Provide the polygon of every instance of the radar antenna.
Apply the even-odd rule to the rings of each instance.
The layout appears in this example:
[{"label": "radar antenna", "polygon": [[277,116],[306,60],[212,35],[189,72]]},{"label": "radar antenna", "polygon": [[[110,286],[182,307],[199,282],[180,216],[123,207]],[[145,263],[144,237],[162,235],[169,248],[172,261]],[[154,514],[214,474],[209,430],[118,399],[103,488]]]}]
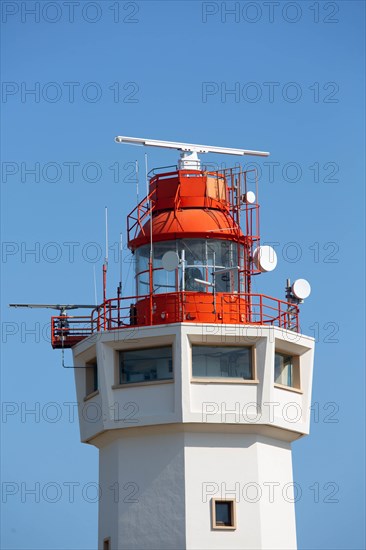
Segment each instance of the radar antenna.
[{"label": "radar antenna", "polygon": [[179,161],[179,169],[191,169],[200,170],[200,160],[198,157],[198,153],[213,153],[235,155],[241,156],[248,155],[265,157],[269,156],[269,152],[232,148],[205,145],[193,144],[169,141],[165,141],[142,138],[123,136],[115,136],[115,142],[135,145],[157,147],[175,149],[182,152]]},{"label": "radar antenna", "polygon": [[[99,309],[99,306],[87,304],[9,304],[9,307],[20,308],[50,309],[59,310],[59,317],[65,317],[65,319],[60,319],[60,326],[61,332],[62,346],[63,346],[65,338],[67,334],[69,326],[66,314],[66,311],[70,310],[79,309]],[[85,366],[74,366],[76,365],[69,366],[65,365],[64,346],[61,349],[61,363],[63,368],[69,368],[73,369],[80,368],[88,368]]]},{"label": "radar antenna", "polygon": [[66,310],[81,309],[94,309],[99,307],[95,305],[75,304],[9,304],[9,307],[19,308],[17,307],[26,308],[41,308],[59,310],[60,316],[65,315]]}]

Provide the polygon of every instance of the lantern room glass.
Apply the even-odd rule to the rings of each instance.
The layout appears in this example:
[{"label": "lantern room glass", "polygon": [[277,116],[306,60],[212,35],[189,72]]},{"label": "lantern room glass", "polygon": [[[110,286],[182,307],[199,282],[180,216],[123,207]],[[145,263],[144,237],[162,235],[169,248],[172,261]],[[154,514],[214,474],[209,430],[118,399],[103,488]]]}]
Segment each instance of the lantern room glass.
[{"label": "lantern room glass", "polygon": [[[183,239],[171,241],[165,241],[153,244],[153,293],[157,294],[181,291],[208,292],[226,292],[230,293],[239,291],[239,284],[238,265],[242,265],[242,258],[238,259],[238,254],[243,255],[243,247],[234,241],[215,239]],[[149,283],[149,269],[150,245],[143,245],[135,251],[136,263],[136,276],[137,296],[143,296],[149,294],[150,290]],[[162,261],[164,254],[169,251],[175,251],[179,259],[179,265],[174,271],[168,271],[163,268]],[[220,270],[228,270],[222,273],[213,274]]]}]

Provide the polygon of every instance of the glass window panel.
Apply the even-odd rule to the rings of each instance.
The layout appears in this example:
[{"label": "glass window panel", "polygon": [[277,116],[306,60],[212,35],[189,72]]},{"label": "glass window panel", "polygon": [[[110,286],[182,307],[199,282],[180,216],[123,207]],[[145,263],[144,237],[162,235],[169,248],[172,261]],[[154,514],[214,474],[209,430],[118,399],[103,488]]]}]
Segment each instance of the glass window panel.
[{"label": "glass window panel", "polygon": [[215,501],[215,509],[216,525],[221,526],[233,526],[232,517],[232,501],[227,502],[223,501]]},{"label": "glass window panel", "polygon": [[275,355],[275,376],[274,374],[275,383],[291,387],[293,387],[293,357],[280,353],[276,352]]},{"label": "glass window panel", "polygon": [[173,378],[172,358],[172,349],[170,345],[169,347],[151,348],[147,349],[123,351],[119,352],[120,378],[119,380],[120,384],[125,384],[154,381],[163,380],[168,380]]},{"label": "glass window panel", "polygon": [[167,271],[162,269],[155,270],[153,276],[154,290],[152,291],[156,294],[163,293],[176,292],[176,271]]},{"label": "glass window panel", "polygon": [[98,373],[96,359],[89,361],[86,365],[85,371],[86,381],[86,395],[88,395],[98,390]]},{"label": "glass window panel", "polygon": [[199,282],[199,280],[203,281],[207,280],[203,273],[203,268],[193,267],[185,267],[185,290],[188,291],[205,292],[208,290],[208,286],[203,284]]},{"label": "glass window panel", "polygon": [[[194,279],[199,279],[215,284],[215,292],[238,292],[238,273],[235,269],[238,264],[238,244],[230,241],[215,239],[182,239],[174,241],[167,241],[154,244],[153,249],[153,273],[154,293],[167,293],[182,290],[182,265],[176,271],[168,272],[162,269],[162,258],[166,251],[175,250],[181,259],[183,249],[185,256],[185,291],[212,292],[213,286],[200,284]],[[141,296],[149,293],[149,277],[148,273],[149,265],[150,245],[144,245],[136,250],[136,266],[137,294]],[[213,271],[227,268],[234,268],[227,272],[214,276]],[[239,249],[242,256],[242,245]]]},{"label": "glass window panel", "polygon": [[252,370],[252,350],[250,347],[208,346],[200,346],[192,345],[192,376],[198,378],[230,378],[253,379]]},{"label": "glass window panel", "polygon": [[149,274],[147,273],[143,273],[137,276],[137,295],[139,296],[143,296],[149,294],[150,289],[149,288]]},{"label": "glass window panel", "polygon": [[135,263],[136,273],[136,287],[137,295],[141,296],[149,294],[150,290],[149,285],[149,275],[148,271],[149,267],[149,262],[150,248],[148,244],[137,249],[135,253],[135,257],[136,265]]}]

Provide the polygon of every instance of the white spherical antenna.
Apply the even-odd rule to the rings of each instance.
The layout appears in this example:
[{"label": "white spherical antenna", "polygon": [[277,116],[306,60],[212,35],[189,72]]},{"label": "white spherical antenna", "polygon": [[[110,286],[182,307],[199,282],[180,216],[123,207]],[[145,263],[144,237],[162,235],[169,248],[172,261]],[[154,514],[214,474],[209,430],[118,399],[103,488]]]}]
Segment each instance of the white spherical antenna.
[{"label": "white spherical antenna", "polygon": [[271,246],[266,245],[260,246],[254,251],[253,255],[253,259],[256,266],[261,272],[268,272],[272,271],[276,268],[277,262],[277,256],[275,250]]},{"label": "white spherical antenna", "polygon": [[162,260],[162,266],[165,270],[170,272],[175,270],[179,265],[179,259],[178,254],[174,251],[168,251],[163,255]]},{"label": "white spherical antenna", "polygon": [[256,200],[256,197],[254,192],[252,191],[248,191],[244,196],[244,202],[248,204],[254,204]]},{"label": "white spherical antenna", "polygon": [[304,279],[297,279],[293,284],[291,288],[292,292],[297,299],[303,300],[307,298],[310,294],[311,292],[311,287],[308,281]]}]

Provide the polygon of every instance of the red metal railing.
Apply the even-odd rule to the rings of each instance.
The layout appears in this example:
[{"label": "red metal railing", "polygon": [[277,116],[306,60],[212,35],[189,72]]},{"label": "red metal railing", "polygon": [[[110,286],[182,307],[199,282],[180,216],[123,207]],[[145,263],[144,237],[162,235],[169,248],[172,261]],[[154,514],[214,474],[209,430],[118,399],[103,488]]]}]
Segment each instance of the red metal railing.
[{"label": "red metal railing", "polygon": [[92,316],[53,316],[51,319],[51,339],[52,347],[56,348],[71,347],[96,331],[97,327],[94,323]]},{"label": "red metal railing", "polygon": [[95,333],[135,327],[159,325],[181,322],[254,325],[274,326],[299,332],[299,308],[295,305],[263,294],[235,293],[173,292],[173,293],[115,298],[108,300],[92,312],[90,316],[56,316],[51,318],[51,330],[52,344],[54,348],[71,347],[85,338]]}]

